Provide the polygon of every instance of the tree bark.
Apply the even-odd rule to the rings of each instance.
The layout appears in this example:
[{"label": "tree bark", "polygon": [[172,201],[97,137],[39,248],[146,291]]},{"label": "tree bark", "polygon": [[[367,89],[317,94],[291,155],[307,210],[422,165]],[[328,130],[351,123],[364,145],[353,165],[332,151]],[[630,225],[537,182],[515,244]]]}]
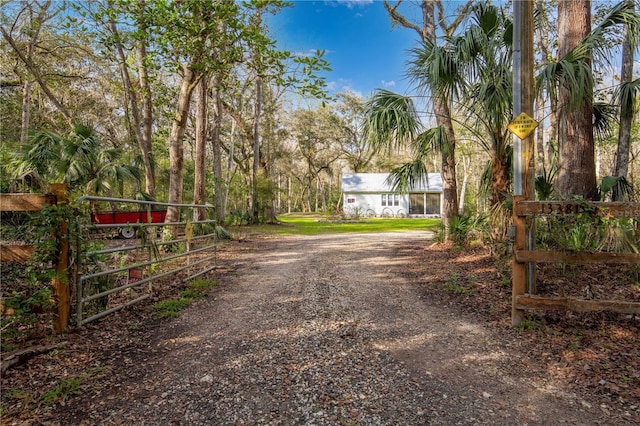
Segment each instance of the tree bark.
[{"label": "tree bark", "polygon": [[[432,90],[432,102],[437,125],[444,127],[449,144],[448,149],[441,150],[441,171],[443,183],[443,215],[442,219],[445,231],[445,240],[451,240],[450,223],[457,216],[459,211],[455,156],[456,140],[448,100],[444,94],[437,93]],[[421,27],[412,23],[398,12],[398,8],[403,1],[398,1],[393,7],[385,0],[384,4],[393,22],[397,23],[418,33],[423,41],[436,45],[437,41],[436,30],[435,0],[422,0],[421,7],[423,25]],[[442,19],[441,26],[446,34],[453,29],[447,27]],[[461,22],[457,18],[451,27],[457,26]],[[471,2],[464,6],[465,10],[469,7]]]},{"label": "tree bark", "polygon": [[[553,147],[557,140],[557,98],[549,97],[550,110],[549,119],[549,125],[546,127],[543,119],[536,130],[536,150],[537,154],[536,165],[536,170],[538,174],[542,174],[543,170],[549,170],[553,168],[554,156],[554,152]],[[549,12],[546,0],[536,0],[536,8],[544,15],[544,19],[539,19],[535,28],[536,34],[535,38],[538,49],[543,60],[551,60],[549,36],[551,32],[550,24],[548,18]],[[546,102],[544,91],[539,91],[536,101],[538,110],[544,108]]]},{"label": "tree bark", "polygon": [[[620,121],[618,137],[618,144],[611,176],[627,177],[628,172],[631,138],[631,130],[634,113],[632,99],[630,103],[621,102],[620,115]],[[629,83],[633,77],[633,72],[634,50],[631,41],[631,35],[628,26],[625,24],[623,36],[624,39],[623,44],[621,78],[621,84]],[[614,194],[614,201],[620,201],[621,194]]]},{"label": "tree bark", "polygon": [[31,83],[28,77],[26,77],[23,86],[22,106],[21,123],[21,127],[20,142],[22,145],[26,145],[28,141],[28,131],[30,124],[31,108],[30,110],[31,88]]},{"label": "tree bark", "polygon": [[[458,216],[459,211],[455,157],[455,152],[456,140],[448,100],[444,94],[434,94],[433,99],[433,107],[436,118],[436,123],[444,128],[448,141],[448,148],[441,151],[441,169],[443,185],[443,217],[442,219],[445,230],[445,240],[453,239],[450,233],[450,225],[453,219]],[[426,0],[422,2],[422,7],[424,23],[424,35],[425,39],[435,45],[437,41],[436,37],[435,18],[435,2]]]},{"label": "tree bark", "polygon": [[[153,160],[152,140],[153,130],[153,113],[152,94],[147,71],[148,64],[147,43],[146,39],[139,41],[138,50],[138,77],[142,101],[142,133],[139,142],[145,170],[145,192],[153,198],[156,196],[155,173],[155,166]],[[147,25],[141,22],[140,30],[146,37],[148,33]],[[140,5],[143,9],[145,5],[145,0],[140,0]]]},{"label": "tree bark", "polygon": [[[569,89],[564,87],[560,88],[559,95],[559,166],[558,187],[560,194],[566,197],[575,196],[581,196],[586,199],[591,200],[596,198],[596,185],[594,141],[592,121],[593,117],[592,96],[593,88],[590,81],[584,81],[580,88],[583,92],[584,97],[579,105],[571,105],[570,100]],[[559,58],[564,57],[589,34],[591,26],[591,1],[560,0],[558,4],[559,40]]]},{"label": "tree bark", "polygon": [[258,198],[258,175],[260,164],[260,138],[259,127],[262,103],[262,77],[258,76],[256,79],[256,90],[255,113],[255,117],[253,133],[253,153],[252,184],[252,192],[251,196],[252,204],[251,206],[252,216],[255,223],[259,222],[259,207],[260,209]]},{"label": "tree bark", "polygon": [[132,127],[136,141],[141,153],[145,172],[145,192],[154,198],[155,194],[155,177],[151,160],[151,138],[150,91],[146,75],[146,66],[145,64],[146,48],[143,41],[138,49],[139,77],[140,82],[147,85],[143,89],[143,99],[144,121],[141,118],[140,110],[138,104],[138,95],[133,86],[129,70],[127,66],[127,60],[122,45],[119,40],[119,33],[115,23],[112,19],[109,24],[111,32],[116,38],[116,50],[119,60],[125,91],[129,103],[131,107],[131,113],[133,121]]},{"label": "tree bark", "polygon": [[[31,108],[30,104],[31,100],[31,82],[28,76],[26,76],[23,86],[21,125],[20,143],[24,145],[28,142],[28,130],[30,125],[31,113]],[[31,19],[32,29],[33,32],[30,38],[27,50],[27,58],[32,59],[33,55],[34,47],[40,32],[44,18],[44,12],[49,6],[50,2],[47,2],[36,20],[35,25],[34,26],[33,19]],[[31,18],[33,11],[30,9]]]},{"label": "tree bark", "polygon": [[[195,132],[195,158],[194,181],[194,204],[204,204],[206,201],[206,172],[205,167],[206,151],[207,125],[208,114],[207,95],[208,89],[207,78],[202,78],[197,87],[196,127]],[[205,220],[205,212],[203,208],[196,208],[194,211],[194,221]]]},{"label": "tree bark", "polygon": [[[232,170],[234,154],[235,146],[236,120],[232,120],[231,125],[231,132],[229,144],[228,160],[227,165],[227,172],[225,180],[224,191],[224,196],[222,200],[222,214],[223,218],[226,218],[226,214],[228,202],[228,196],[232,178]],[[223,111],[222,107],[222,103],[220,101],[221,112]]]},{"label": "tree bark", "polygon": [[[182,203],[184,174],[183,141],[185,132],[192,94],[201,77],[190,65],[183,66],[183,73],[179,95],[176,106],[176,114],[172,124],[169,145],[170,174],[169,181],[169,191],[168,202],[177,204]],[[167,210],[165,222],[177,222],[180,218],[180,208],[171,206]]]},{"label": "tree bark", "polygon": [[463,156],[462,160],[464,173],[462,182],[461,187],[459,201],[459,214],[464,214],[464,208],[466,193],[467,186],[470,173],[470,168],[471,158]]},{"label": "tree bark", "polygon": [[[217,80],[216,88],[214,89],[215,107],[215,113],[213,134],[212,139],[213,160],[214,183],[215,193],[214,197],[215,203],[216,219],[218,223],[223,223],[225,219],[225,209],[224,205],[225,189],[223,184],[222,167],[221,140],[220,135],[221,135],[223,111],[221,98],[219,81]],[[233,151],[230,153],[231,159]]]},{"label": "tree bark", "polygon": [[287,213],[291,214],[292,197],[292,193],[291,176],[287,176]]}]

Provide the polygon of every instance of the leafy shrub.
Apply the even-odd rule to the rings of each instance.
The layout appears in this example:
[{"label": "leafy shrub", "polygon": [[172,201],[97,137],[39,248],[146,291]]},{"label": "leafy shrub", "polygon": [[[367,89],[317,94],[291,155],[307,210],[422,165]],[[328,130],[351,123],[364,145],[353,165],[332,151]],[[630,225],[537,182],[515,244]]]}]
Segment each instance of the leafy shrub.
[{"label": "leafy shrub", "polygon": [[461,214],[453,219],[450,224],[450,231],[453,236],[454,241],[461,244],[468,243],[472,237],[480,238],[485,228],[486,218],[476,215]]},{"label": "leafy shrub", "polygon": [[[34,245],[35,251],[30,261],[18,264],[3,264],[3,273],[2,316],[0,323],[3,333],[2,346],[3,350],[13,348],[16,343],[27,338],[35,333],[41,333],[49,328],[54,304],[51,288],[51,282],[54,277],[53,263],[58,253],[57,240],[51,237],[55,230],[59,230],[64,222],[72,224],[75,217],[73,209],[68,206],[47,206],[40,211],[19,216],[17,222],[10,224],[3,224],[3,239],[14,235],[9,229],[11,225],[16,225],[14,232],[20,233],[20,241]],[[76,228],[72,225],[68,228],[72,231]]]}]

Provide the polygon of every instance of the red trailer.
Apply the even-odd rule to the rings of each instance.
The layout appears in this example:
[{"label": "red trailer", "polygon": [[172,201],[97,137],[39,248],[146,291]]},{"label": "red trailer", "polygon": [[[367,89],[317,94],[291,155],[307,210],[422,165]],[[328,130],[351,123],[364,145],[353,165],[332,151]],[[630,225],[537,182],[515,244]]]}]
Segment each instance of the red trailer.
[{"label": "red trailer", "polygon": [[[121,225],[123,226],[118,228],[118,232],[121,237],[127,239],[133,238],[136,234],[136,228],[127,225],[139,223],[149,223],[149,211],[126,211],[120,212],[112,211],[110,212],[102,212],[92,213],[91,217],[92,223],[97,224]],[[167,211],[151,211],[150,214],[151,219],[150,223],[164,223]]]}]

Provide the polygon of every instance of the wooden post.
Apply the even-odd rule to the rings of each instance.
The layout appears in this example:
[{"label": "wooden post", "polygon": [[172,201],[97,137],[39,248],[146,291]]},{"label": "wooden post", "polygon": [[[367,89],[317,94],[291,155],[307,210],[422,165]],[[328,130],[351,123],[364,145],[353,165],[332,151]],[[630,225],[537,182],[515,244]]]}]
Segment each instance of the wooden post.
[{"label": "wooden post", "polygon": [[[64,331],[68,325],[70,313],[70,282],[69,259],[69,233],[67,221],[65,219],[60,226],[54,230],[54,236],[57,242],[58,251],[54,260],[54,276],[52,280],[52,285],[57,306],[57,314],[54,320],[54,329],[56,333],[60,333]],[[68,199],[67,186],[64,184],[50,184],[50,191],[55,197],[55,204],[58,206],[63,206],[68,204]]]},{"label": "wooden post", "polygon": [[515,227],[515,238],[513,254],[512,299],[512,325],[517,327],[524,318],[524,311],[516,308],[516,297],[525,294],[526,286],[526,263],[519,262],[516,258],[516,253],[520,250],[524,250],[526,245],[526,223],[525,218],[517,215],[517,203],[526,199],[523,195],[513,196],[513,220]]},{"label": "wooden post", "polygon": [[[532,2],[518,0],[513,3],[514,18],[513,45],[513,112],[514,118],[525,112],[529,117],[535,116],[533,112],[535,88],[534,67],[533,6]],[[534,179],[534,145],[533,132],[521,140],[518,136],[514,134],[514,196],[524,195],[526,200],[535,200]],[[527,250],[533,250],[535,238],[535,222],[533,218],[527,218],[525,223],[526,235],[525,243]],[[535,265],[531,263],[526,266],[526,288],[531,293],[536,293],[535,276]]]}]

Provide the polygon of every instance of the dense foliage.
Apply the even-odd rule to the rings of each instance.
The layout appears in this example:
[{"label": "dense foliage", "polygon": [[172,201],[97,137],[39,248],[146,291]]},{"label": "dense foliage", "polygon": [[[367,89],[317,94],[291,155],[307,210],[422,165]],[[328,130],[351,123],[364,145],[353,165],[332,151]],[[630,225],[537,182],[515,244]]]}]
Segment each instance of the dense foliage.
[{"label": "dense foliage", "polygon": [[[408,3],[385,2],[392,23],[418,31],[416,48],[409,52],[407,74],[415,84],[415,104],[395,113],[371,124],[371,107],[400,108],[411,97],[391,99],[391,93],[376,92],[369,101],[354,93],[328,93],[329,65],[321,49],[308,56],[280,50],[268,26],[268,16],[293,5],[279,0],[236,2],[217,0],[179,2],[102,0],[93,2],[41,2],[18,0],[3,3],[0,73],[2,132],[1,191],[39,191],[54,180],[69,183],[73,197],[87,194],[215,203],[220,221],[248,222],[272,220],[279,211],[341,211],[340,180],[341,172],[397,172],[399,184],[424,171],[442,171],[451,192],[445,196],[446,223],[458,212],[485,214],[510,201],[512,140],[505,128],[511,116],[512,88],[511,57],[512,11],[486,2],[467,3],[449,18],[436,19],[443,6],[440,2],[425,2],[432,10],[434,22],[409,23]],[[595,5],[592,30],[579,45],[561,58],[554,36],[558,31],[557,12],[546,2],[536,2],[536,63],[539,93],[534,117],[541,122],[536,138],[536,168],[549,196],[557,197],[560,158],[558,101],[562,91],[587,86],[572,84],[579,78],[593,81],[593,92],[571,90],[569,100],[593,100],[596,174],[599,181],[608,174],[624,178],[626,185],[612,192],[613,199],[632,198],[640,174],[637,114],[637,78],[617,84],[609,58],[620,54],[623,44],[636,52],[637,14],[633,1]],[[632,116],[627,146],[618,138],[618,118]],[[617,161],[628,149],[628,164]],[[436,119],[449,113],[450,121]]]}]

